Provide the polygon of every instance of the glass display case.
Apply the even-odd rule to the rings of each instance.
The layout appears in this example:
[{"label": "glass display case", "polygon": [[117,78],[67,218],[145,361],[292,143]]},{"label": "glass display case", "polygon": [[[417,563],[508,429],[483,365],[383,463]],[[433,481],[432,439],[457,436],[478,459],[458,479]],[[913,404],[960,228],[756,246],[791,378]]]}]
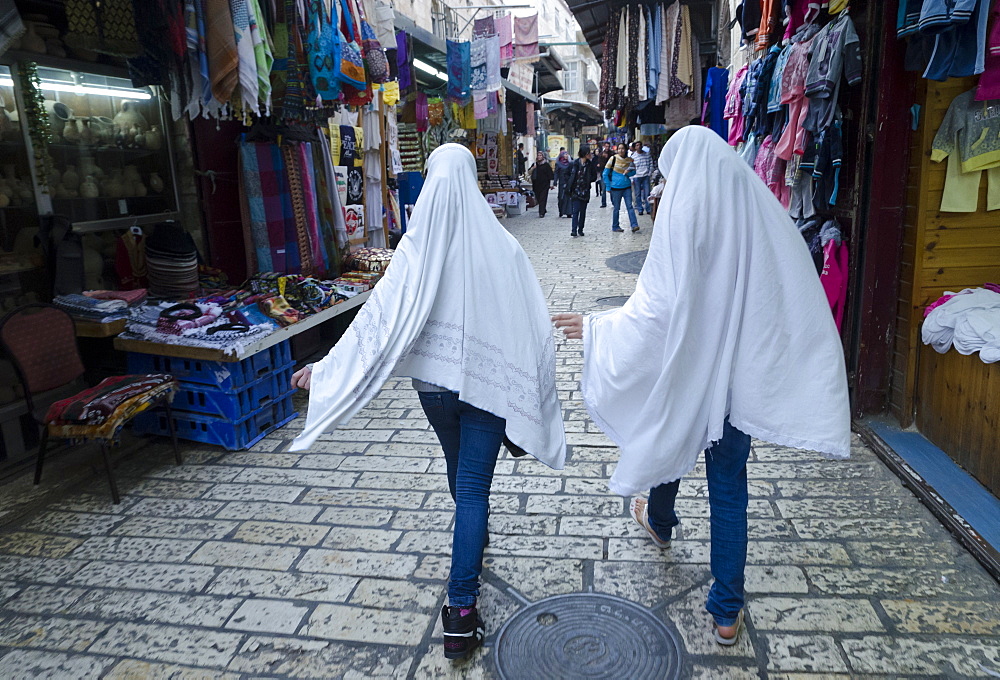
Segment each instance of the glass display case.
[{"label": "glass display case", "polygon": [[[0,65],[0,311],[37,299],[47,301],[56,293],[80,286],[60,284],[64,277],[82,282],[84,289],[117,288],[119,280],[115,265],[120,235],[129,229],[180,218],[168,122],[161,101],[153,88],[134,88],[121,68],[93,63],[93,72],[75,69],[83,63],[32,54],[30,61],[37,61],[38,92],[41,96],[42,120],[26,121],[26,96],[18,70],[28,55],[8,51]],[[63,217],[80,240],[66,249],[59,234],[52,232],[44,254],[38,232],[47,232],[48,215]],[[37,150],[39,125],[48,129],[49,142]],[[47,154],[47,172],[39,173],[41,154]]]},{"label": "glass display case", "polygon": [[30,156],[15,95],[14,82],[9,66],[0,65],[0,316],[21,304],[48,299],[48,279],[45,274],[43,254],[38,240],[39,222],[31,171]]},{"label": "glass display case", "polygon": [[177,206],[169,139],[160,101],[149,88],[135,89],[128,79],[39,66],[38,71],[51,137],[48,149],[53,168],[47,184],[53,213],[68,218],[77,234],[123,228],[176,218]]}]

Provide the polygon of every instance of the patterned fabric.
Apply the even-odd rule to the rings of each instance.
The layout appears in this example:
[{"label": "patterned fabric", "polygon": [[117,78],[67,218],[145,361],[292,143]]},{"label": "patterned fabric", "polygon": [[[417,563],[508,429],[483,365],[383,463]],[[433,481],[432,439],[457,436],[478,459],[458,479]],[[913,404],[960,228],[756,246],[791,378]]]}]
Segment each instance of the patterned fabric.
[{"label": "patterned fabric", "polygon": [[636,48],[639,43],[641,13],[636,6],[629,12],[628,21],[628,44],[634,48],[629,50],[626,97],[626,102],[633,105],[639,102],[638,52]]},{"label": "patterned fabric", "polygon": [[286,145],[281,147],[292,206],[295,232],[295,244],[299,257],[299,268],[295,270],[288,270],[294,273],[300,273],[311,277],[313,270],[310,247],[309,228],[302,178],[297,159],[296,149],[291,145]]},{"label": "patterned fabric", "polygon": [[250,16],[246,0],[229,0],[233,23],[232,27],[237,55],[237,73],[240,90],[240,100],[244,108],[252,112],[258,112],[258,83],[256,65],[256,61],[250,28]]},{"label": "patterned fabric", "polygon": [[676,22],[672,27],[673,44],[671,64],[669,72],[669,93],[671,98],[678,97],[684,95],[687,91],[685,83],[678,77],[680,68],[681,54],[684,48],[682,39],[683,35],[683,13],[679,13]]},{"label": "patterned fabric", "polygon": [[312,271],[304,274],[321,277],[326,277],[326,266],[324,254],[325,248],[320,238],[318,210],[315,181],[315,173],[312,158],[312,149],[310,143],[300,143],[296,145],[297,157],[297,163],[301,180],[302,195],[305,206],[305,213],[308,232],[308,248],[312,265]]},{"label": "patterned fabric", "polygon": [[135,57],[143,52],[136,30],[132,4],[131,0],[68,0],[65,5],[68,28],[65,40],[69,46],[118,56]]},{"label": "patterned fabric", "polygon": [[487,41],[484,39],[476,39],[471,42],[470,53],[471,74],[470,83],[470,88],[474,94],[487,90],[487,59],[486,55],[487,47]]},{"label": "patterned fabric", "polygon": [[342,9],[340,17],[341,44],[340,63],[340,78],[343,84],[363,90],[367,85],[364,63],[361,46],[360,27],[350,5],[350,0],[341,0],[340,4]]},{"label": "patterned fabric", "polygon": [[249,271],[273,271],[274,269],[268,244],[268,234],[267,213],[258,160],[257,144],[244,142],[241,146],[240,153],[244,199],[246,203],[249,231],[252,238],[252,248],[256,258],[255,265]]},{"label": "patterned fabric", "polygon": [[202,0],[185,0],[184,12],[185,18],[186,42],[187,61],[189,66],[188,83],[189,100],[186,111],[190,119],[194,119],[211,99],[211,88],[210,73],[208,63],[204,7]]},{"label": "patterned fabric", "polygon": [[607,111],[616,108],[617,100],[615,82],[615,74],[617,70],[617,57],[619,34],[618,30],[620,9],[612,9],[608,27],[603,46],[603,62],[601,70],[600,82],[599,105],[601,109]]},{"label": "patterned fabric", "polygon": [[[120,400],[103,421],[96,425],[57,421],[53,422],[47,418],[49,436],[53,438],[90,441],[95,440],[111,441],[117,438],[123,426],[138,414],[165,400],[172,400],[179,387],[178,382],[169,376],[125,376],[122,378],[158,379],[159,382],[138,393],[129,393],[128,397]],[[95,390],[106,383],[101,383]]]},{"label": "patterned fabric", "polygon": [[493,36],[497,34],[496,29],[495,20],[493,16],[487,16],[487,17],[475,19],[473,27],[473,38],[484,38]]},{"label": "patterned fabric", "polygon": [[537,26],[538,14],[526,17],[514,17],[514,53],[516,58],[524,58],[537,57],[539,53],[538,46],[538,28]]},{"label": "patterned fabric", "polygon": [[249,0],[251,42],[254,48],[254,54],[258,84],[258,97],[265,113],[270,114],[271,94],[270,74],[274,59],[267,28],[264,22],[264,16],[260,6],[258,0]]}]

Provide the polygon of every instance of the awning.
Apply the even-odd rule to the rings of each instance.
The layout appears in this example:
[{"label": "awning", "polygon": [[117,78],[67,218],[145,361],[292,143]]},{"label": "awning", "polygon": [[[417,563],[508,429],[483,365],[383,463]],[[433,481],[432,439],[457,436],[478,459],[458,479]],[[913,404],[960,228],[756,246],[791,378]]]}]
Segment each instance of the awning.
[{"label": "awning", "polygon": [[[588,43],[597,59],[601,60],[603,56],[603,44],[613,5],[638,4],[638,2],[614,3],[604,0],[566,0],[569,7],[575,16]],[[704,42],[714,42],[717,31],[715,29],[717,0],[681,0],[682,4],[690,5],[694,32]]]},{"label": "awning", "polygon": [[539,99],[538,97],[509,82],[506,78],[502,78],[501,81],[503,86],[510,92],[521,97],[526,100],[534,103],[538,103]]},{"label": "awning", "polygon": [[605,122],[601,112],[597,107],[585,102],[543,97],[543,111],[545,115],[552,117],[560,117],[582,125],[601,125]]}]

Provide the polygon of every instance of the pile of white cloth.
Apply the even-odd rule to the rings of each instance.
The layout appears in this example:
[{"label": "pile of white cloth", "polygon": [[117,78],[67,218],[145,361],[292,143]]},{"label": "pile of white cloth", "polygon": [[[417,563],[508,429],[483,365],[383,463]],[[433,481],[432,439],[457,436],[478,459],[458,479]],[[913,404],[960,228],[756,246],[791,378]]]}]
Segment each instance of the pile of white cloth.
[{"label": "pile of white cloth", "polygon": [[922,329],[922,340],[940,353],[946,353],[952,346],[964,356],[978,352],[982,362],[989,363],[1000,361],[1000,293],[983,288],[970,288],[957,293],[945,293],[954,296],[931,311],[925,319]]}]

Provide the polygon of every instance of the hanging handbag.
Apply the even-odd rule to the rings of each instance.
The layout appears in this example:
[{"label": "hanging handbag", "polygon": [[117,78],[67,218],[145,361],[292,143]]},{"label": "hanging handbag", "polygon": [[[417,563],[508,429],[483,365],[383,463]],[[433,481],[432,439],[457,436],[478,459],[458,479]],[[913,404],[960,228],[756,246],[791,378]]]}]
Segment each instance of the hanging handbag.
[{"label": "hanging handbag", "polygon": [[341,0],[342,13],[341,22],[341,36],[340,75],[342,82],[363,91],[367,86],[365,68],[360,41],[360,33],[357,29],[357,25],[353,16],[347,0]]},{"label": "hanging handbag", "polygon": [[389,65],[385,53],[372,28],[363,17],[361,21],[362,52],[369,79],[372,83],[386,83],[389,79]]}]

